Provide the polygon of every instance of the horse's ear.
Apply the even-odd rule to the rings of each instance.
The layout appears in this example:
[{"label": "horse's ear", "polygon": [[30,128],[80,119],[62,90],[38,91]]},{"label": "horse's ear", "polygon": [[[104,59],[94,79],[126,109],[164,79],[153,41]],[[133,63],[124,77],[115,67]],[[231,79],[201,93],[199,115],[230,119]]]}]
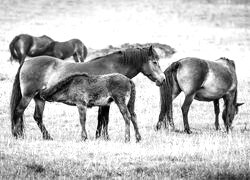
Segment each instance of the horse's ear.
[{"label": "horse's ear", "polygon": [[153,53],[153,47],[154,46],[150,45],[149,50],[149,55],[152,55]]},{"label": "horse's ear", "polygon": [[238,107],[244,104],[245,103],[237,103],[236,106]]}]

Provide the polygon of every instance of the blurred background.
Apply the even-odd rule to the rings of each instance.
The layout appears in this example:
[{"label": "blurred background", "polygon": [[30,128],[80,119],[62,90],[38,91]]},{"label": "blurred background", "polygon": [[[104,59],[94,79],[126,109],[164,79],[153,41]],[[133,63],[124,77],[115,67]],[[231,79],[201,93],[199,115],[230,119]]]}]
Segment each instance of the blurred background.
[{"label": "blurred background", "polygon": [[170,62],[186,56],[194,56],[213,60],[223,56],[242,62],[236,67],[241,68],[240,75],[248,76],[248,67],[244,64],[248,62],[250,43],[250,32],[249,28],[250,24],[250,1],[246,0],[158,0],[151,1],[147,0],[63,0],[39,0],[35,1],[31,0],[1,0],[0,7],[0,49],[2,62],[9,58],[8,46],[11,40],[18,34],[25,33],[35,36],[47,35],[58,41],[65,41],[72,38],[79,38],[89,47],[98,49],[112,45],[116,46],[125,43],[144,43],[155,42],[164,43],[174,47],[177,51],[176,55],[171,59],[166,62],[162,62],[164,70],[168,66]]}]

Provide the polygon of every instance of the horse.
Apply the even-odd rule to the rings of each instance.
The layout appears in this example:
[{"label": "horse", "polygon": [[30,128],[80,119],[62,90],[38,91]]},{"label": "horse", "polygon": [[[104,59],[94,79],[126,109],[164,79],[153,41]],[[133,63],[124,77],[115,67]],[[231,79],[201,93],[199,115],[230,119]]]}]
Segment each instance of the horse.
[{"label": "horse", "polygon": [[13,39],[10,44],[9,47],[11,53],[11,57],[10,60],[12,61],[16,61],[20,64],[25,60],[26,56],[33,57],[44,55],[53,56],[51,57],[56,57],[63,60],[72,56],[73,56],[75,62],[83,62],[86,58],[88,52],[86,46],[78,39],[72,39],[68,41],[64,42],[61,42],[55,41],[49,37],[45,35],[44,35],[40,37],[36,37],[26,34],[20,34]]},{"label": "horse", "polygon": [[87,138],[87,134],[85,126],[86,120],[86,114],[87,108],[90,108],[94,106],[98,106],[109,105],[113,101],[116,103],[125,121],[125,142],[130,142],[130,120],[133,124],[135,132],[136,142],[138,142],[141,140],[141,136],[139,132],[136,117],[136,115],[134,111],[135,95],[136,94],[135,85],[132,80],[123,75],[118,73],[94,76],[94,75],[91,76],[85,73],[80,73],[69,76],[63,79],[58,82],[53,86],[49,88],[43,87],[46,82],[42,81],[37,82],[37,78],[29,79],[29,84],[22,90],[22,95],[29,94],[29,97],[23,96],[18,107],[17,106],[16,113],[12,116],[16,118],[15,119],[16,124],[13,128],[13,132],[14,136],[19,136],[20,134],[19,126],[23,112],[28,105],[32,97],[36,96],[40,98],[45,101],[54,102],[61,102],[68,105],[73,105],[77,106],[80,118],[80,122],[82,129],[81,138],[84,142]]},{"label": "horse", "polygon": [[46,55],[58,58],[63,60],[72,56],[74,57],[75,62],[84,62],[84,61],[86,58],[88,52],[86,46],[78,39],[73,39],[63,42],[54,41],[48,46],[43,55]]},{"label": "horse", "polygon": [[188,115],[189,109],[193,99],[200,101],[213,101],[214,105],[215,119],[215,126],[217,131],[219,128],[219,120],[218,116],[220,112],[219,105],[219,99],[223,98],[225,104],[222,116],[227,133],[228,133],[231,128],[232,123],[235,116],[238,112],[238,107],[244,103],[237,103],[237,78],[235,69],[235,65],[234,61],[224,57],[220,58],[215,61],[210,61],[192,57],[188,57],[172,63],[164,72],[166,80],[160,88],[160,100],[161,108],[156,128],[158,130],[164,125],[166,128],[166,118],[169,124],[172,129],[175,129],[173,120],[172,109],[172,101],[183,91],[185,95],[185,99],[181,108],[183,117],[184,127],[184,131],[189,134],[192,133],[189,126],[188,119]]},{"label": "horse", "polygon": [[[93,75],[100,75],[112,73],[120,73],[131,79],[141,72],[151,80],[155,82],[158,86],[162,84],[165,79],[165,75],[161,70],[158,62],[159,58],[155,50],[151,46],[146,48],[129,49],[122,51],[118,51],[114,53],[93,59],[93,60],[82,63],[74,63],[62,61],[54,57],[44,56],[35,57],[22,63],[17,72],[13,85],[10,104],[12,134],[16,137],[23,137],[23,120],[21,115],[20,118],[18,132],[14,132],[14,127],[16,127],[16,114],[18,113],[22,114],[28,103],[31,99],[35,99],[35,107],[34,118],[38,125],[42,133],[43,139],[52,139],[44,125],[42,117],[45,105],[45,100],[35,94],[24,93],[31,82],[38,82],[29,88],[35,89],[42,84],[39,82],[44,82],[43,86],[47,89],[54,86],[67,77],[69,77],[75,74],[86,73]],[[109,113],[110,105],[99,107],[98,116],[98,122],[96,134],[97,139],[101,134],[102,129],[103,131],[103,135],[105,139],[109,139],[108,133],[107,128],[108,130]]]},{"label": "horse", "polygon": [[27,34],[20,34],[13,39],[9,45],[9,49],[11,54],[10,61],[16,61],[20,63],[23,62],[27,55],[28,56],[33,57],[42,55],[44,51],[48,48],[49,44],[54,41],[53,39],[45,35],[39,37],[35,37]]}]

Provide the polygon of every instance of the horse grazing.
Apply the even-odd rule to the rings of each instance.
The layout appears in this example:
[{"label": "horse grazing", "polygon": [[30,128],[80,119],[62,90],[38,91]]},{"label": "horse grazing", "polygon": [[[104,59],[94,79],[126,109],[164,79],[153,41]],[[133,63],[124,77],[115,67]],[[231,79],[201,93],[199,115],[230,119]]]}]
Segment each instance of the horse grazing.
[{"label": "horse grazing", "polygon": [[44,35],[40,37],[36,37],[26,34],[20,34],[13,39],[10,44],[9,47],[11,53],[11,57],[10,60],[13,61],[13,60],[19,62],[20,64],[25,61],[26,56],[33,57],[44,55],[46,55],[59,58],[60,59],[65,59],[71,57],[72,55],[76,63],[77,62],[83,62],[87,55],[87,49],[86,47],[80,40],[76,39],[72,39],[68,41],[64,42],[58,42],[45,35]]},{"label": "horse grazing", "polygon": [[[45,105],[45,100],[43,99],[36,93],[37,89],[49,89],[54,87],[66,78],[77,74],[87,73],[93,75],[100,75],[112,73],[119,73],[124,75],[129,78],[132,78],[141,72],[158,85],[161,85],[165,79],[165,75],[161,70],[158,61],[158,56],[152,47],[140,49],[129,49],[124,51],[120,51],[101,57],[92,60],[84,63],[73,63],[62,61],[59,59],[47,56],[39,56],[26,61],[19,67],[13,85],[10,106],[11,112],[12,134],[17,137],[23,135],[23,124],[22,115],[24,110],[32,98],[35,100],[35,109],[34,118],[38,125],[42,133],[44,139],[52,139],[45,127],[42,118]],[[98,125],[96,133],[96,137],[100,137],[101,130],[103,130],[104,139],[109,139],[107,130],[109,118],[109,104],[100,107],[98,113]],[[19,114],[20,119],[17,124],[16,114]]]},{"label": "horse grazing", "polygon": [[43,55],[46,55],[58,58],[63,60],[72,56],[74,57],[75,62],[84,62],[84,61],[86,58],[88,52],[86,46],[78,39],[73,39],[63,42],[54,41],[48,46]]},{"label": "horse grazing", "polygon": [[27,34],[21,34],[17,36],[10,42],[9,48],[11,55],[10,61],[16,61],[20,63],[23,62],[26,57],[26,56],[33,57],[43,55],[43,53],[48,47],[50,43],[54,41],[54,40],[49,37],[45,35],[39,37],[35,37]]},{"label": "horse grazing", "polygon": [[171,64],[164,72],[166,80],[160,88],[161,109],[158,122],[156,128],[160,129],[162,125],[166,125],[166,117],[170,125],[174,130],[174,125],[172,111],[172,101],[183,91],[185,95],[185,99],[183,104],[181,108],[183,116],[184,128],[186,133],[190,134],[191,132],[188,121],[188,112],[191,104],[194,99],[201,101],[214,101],[215,122],[215,126],[218,131],[219,127],[218,116],[220,111],[219,106],[219,99],[223,98],[225,104],[222,116],[227,133],[231,127],[234,117],[238,112],[238,107],[244,103],[237,103],[237,78],[235,70],[235,62],[226,58],[221,58],[215,61],[209,61],[196,58],[192,58],[188,57],[180,60]]}]

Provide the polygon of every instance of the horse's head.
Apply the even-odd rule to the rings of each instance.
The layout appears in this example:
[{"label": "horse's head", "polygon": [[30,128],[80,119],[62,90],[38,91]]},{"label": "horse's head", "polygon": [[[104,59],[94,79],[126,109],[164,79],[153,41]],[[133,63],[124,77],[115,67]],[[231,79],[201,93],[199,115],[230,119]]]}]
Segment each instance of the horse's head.
[{"label": "horse's head", "polygon": [[[233,104],[231,109],[229,113],[229,127],[231,127],[233,120],[236,114],[238,114],[239,108],[239,106],[243,105],[245,103],[236,103],[234,104]],[[225,127],[226,125],[226,107],[223,111],[222,116],[224,123]]]},{"label": "horse's head", "polygon": [[145,62],[142,66],[142,70],[141,70],[143,74],[147,76],[148,78],[154,82],[156,82],[156,85],[159,86],[162,84],[165,79],[165,76],[161,69],[159,65],[159,57],[158,55],[152,46],[146,49],[148,49],[148,61]]}]

